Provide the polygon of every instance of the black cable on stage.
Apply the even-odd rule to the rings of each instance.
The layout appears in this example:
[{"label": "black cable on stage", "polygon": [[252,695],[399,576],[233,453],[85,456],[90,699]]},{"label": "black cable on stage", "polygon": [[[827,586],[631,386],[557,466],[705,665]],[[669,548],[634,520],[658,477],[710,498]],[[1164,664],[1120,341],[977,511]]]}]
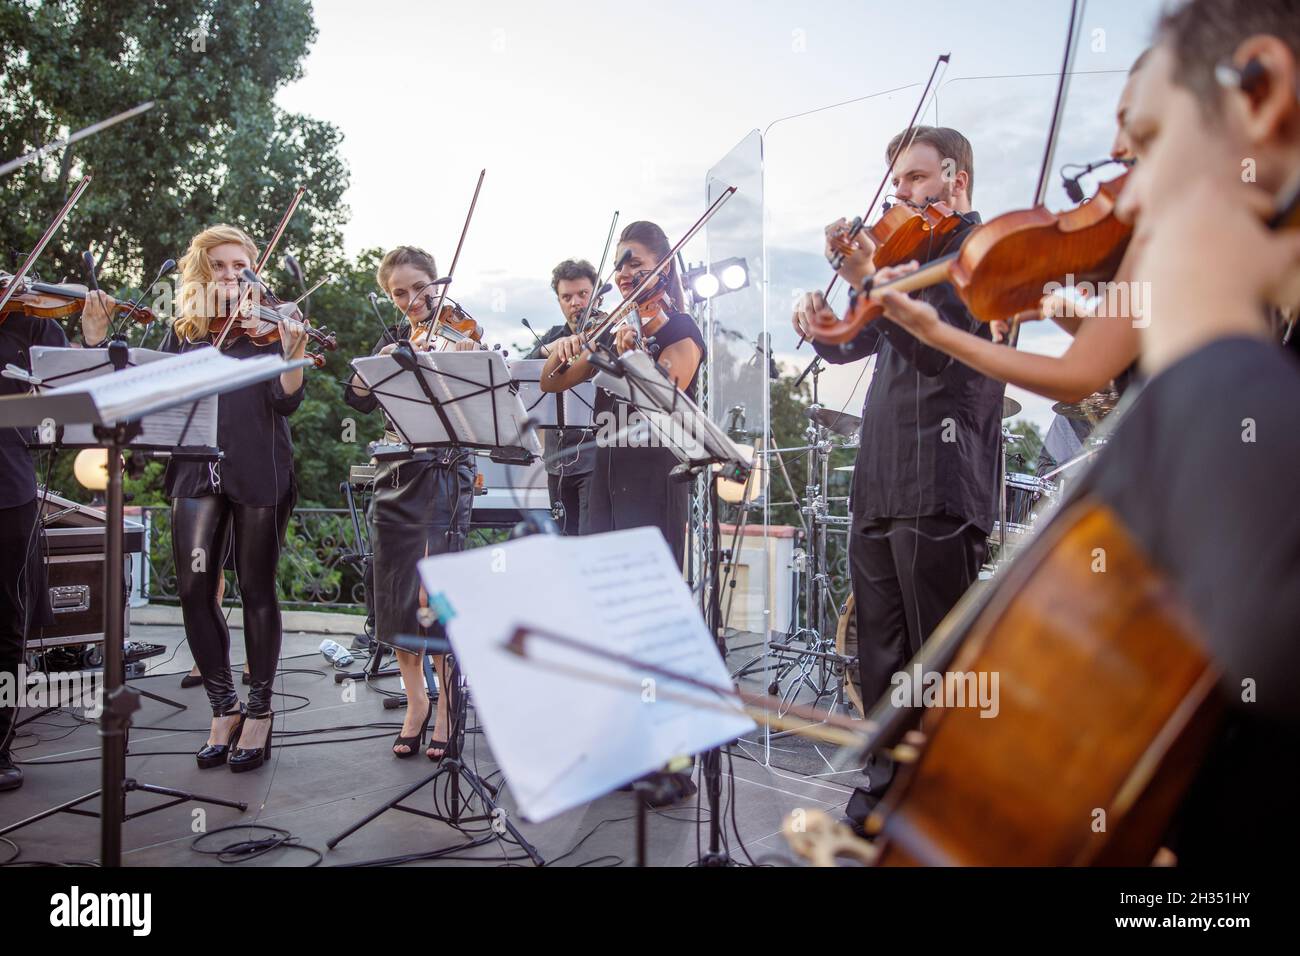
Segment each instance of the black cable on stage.
[{"label": "black cable on stage", "polygon": [[[232,824],[197,836],[191,843],[190,847],[194,852],[215,857],[222,863],[244,863],[258,858],[278,849],[298,850],[313,854],[315,858],[307,867],[315,867],[324,861],[322,852],[304,844],[285,829],[255,822]],[[221,833],[234,830],[266,830],[273,835],[260,839],[249,839],[232,842],[218,849],[206,849],[199,846],[202,841]]]},{"label": "black cable on stage", "polygon": [[731,782],[730,817],[732,828],[739,846],[742,852],[748,861],[750,866],[758,866],[745,845],[740,833],[736,816],[735,779],[734,763],[732,754],[733,749],[729,744],[725,750],[728,760],[728,775]]}]

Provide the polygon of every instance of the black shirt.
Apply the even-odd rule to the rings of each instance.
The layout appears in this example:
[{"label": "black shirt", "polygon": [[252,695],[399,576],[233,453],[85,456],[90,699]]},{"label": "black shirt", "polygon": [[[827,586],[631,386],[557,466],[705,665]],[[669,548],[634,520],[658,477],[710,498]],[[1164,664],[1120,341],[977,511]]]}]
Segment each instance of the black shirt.
[{"label": "black shirt", "polygon": [[[1149,380],[1079,486],[1113,509],[1187,603],[1222,674],[1222,688],[1233,715],[1183,807],[1175,849],[1184,863],[1274,855],[1283,860],[1300,844],[1291,812],[1300,783],[1300,516],[1293,484],[1300,473],[1300,365],[1292,352],[1252,338],[1226,338],[1207,345]],[[1244,681],[1253,683],[1256,701],[1243,702]]]},{"label": "black shirt", "polygon": [[[897,324],[881,318],[867,325],[856,338],[842,346],[813,343],[817,353],[830,363],[842,364],[878,356],[864,406],[851,495],[851,513],[860,520],[945,515],[968,521],[987,534],[993,526],[999,465],[1002,398],[1005,386],[920,341]],[[943,321],[989,340],[990,328],[972,317],[953,289],[946,282],[920,291],[915,297],[934,306]],[[927,259],[955,249],[980,216],[970,212],[966,223]]]},{"label": "black shirt", "polygon": [[[567,427],[558,429],[547,428],[542,430],[545,468],[549,474],[575,476],[589,474],[594,467],[596,449],[594,431],[590,428]],[[542,346],[574,334],[572,327],[567,324],[560,324],[553,327],[544,334],[526,358],[531,359],[546,358],[542,353]]]},{"label": "black shirt", "polygon": [[[35,470],[27,445],[35,440],[34,428],[0,427],[0,509],[26,505],[36,497]],[[62,327],[57,321],[33,317],[23,313],[10,313],[0,325],[0,369],[10,363],[31,371],[30,351],[33,346],[67,347],[69,343]],[[0,396],[26,394],[30,386],[18,380],[0,377]]]},{"label": "black shirt", "polygon": [[[305,381],[293,394],[285,393],[278,376],[218,396],[218,446],[224,454],[220,462],[174,459],[169,461],[163,480],[168,498],[193,498],[222,493],[233,502],[256,507],[279,506],[294,490],[293,448],[288,419],[305,397]],[[283,354],[279,341],[261,348],[242,336],[223,349],[224,354],[239,359]],[[168,352],[178,353],[211,346],[206,342],[181,341],[170,328],[159,349]]]}]

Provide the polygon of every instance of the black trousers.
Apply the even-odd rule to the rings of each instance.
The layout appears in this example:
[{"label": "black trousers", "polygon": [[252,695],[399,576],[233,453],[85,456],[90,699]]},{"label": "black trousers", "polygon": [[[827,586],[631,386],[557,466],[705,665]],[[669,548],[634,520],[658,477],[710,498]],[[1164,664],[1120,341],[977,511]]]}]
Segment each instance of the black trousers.
[{"label": "black trousers", "polygon": [[283,532],[292,511],[291,498],[281,507],[255,507],[233,502],[222,493],[195,498],[177,498],[172,501],[173,549],[182,614],[193,657],[199,669],[215,717],[230,713],[239,703],[230,667],[230,634],[217,597],[226,549],[233,536],[233,554],[243,611],[245,644],[250,675],[248,715],[261,718],[271,713],[272,688],[280,654],[282,630],[277,590],[277,568]]},{"label": "black trousers", "polygon": [[[868,710],[891,689],[892,681],[977,577],[986,553],[987,537],[982,531],[956,518],[934,515],[908,518],[853,520],[849,547],[850,567],[856,608],[860,675],[863,701]],[[868,769],[872,793],[879,793],[892,779],[893,768],[888,758],[877,758]]]},{"label": "black trousers", "polygon": [[564,535],[584,535],[589,533],[589,496],[592,478],[591,471],[582,474],[548,475],[548,486],[552,509],[552,515]]},{"label": "black trousers", "polygon": [[[39,535],[36,528],[38,504],[36,499],[26,504],[0,509],[0,674],[9,674],[16,694],[22,695],[25,688],[17,682],[25,636],[34,628],[48,622],[48,599],[44,584],[44,569]],[[0,705],[0,754],[9,753],[11,733],[18,708]]]}]

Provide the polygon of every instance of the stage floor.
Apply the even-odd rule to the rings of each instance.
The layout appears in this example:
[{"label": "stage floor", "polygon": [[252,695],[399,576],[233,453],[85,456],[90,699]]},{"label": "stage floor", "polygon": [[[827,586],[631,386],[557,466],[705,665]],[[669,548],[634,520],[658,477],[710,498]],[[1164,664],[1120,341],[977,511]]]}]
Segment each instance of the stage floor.
[{"label": "stage floor", "polygon": [[[179,680],[191,664],[180,626],[135,624],[131,639],[167,645],[170,654],[150,659],[151,672],[130,685],[187,705],[185,712],[145,697],[135,717],[126,772],[137,781],[248,803],[247,812],[191,801],[123,824],[123,863],[129,866],[222,866],[190,846],[200,832],[252,821],[289,830],[297,841],[325,853],[324,865],[348,864],[457,846],[468,839],[448,825],[399,811],[388,811],[329,851],[325,842],[435,769],[426,758],[394,759],[389,745],[400,727],[401,710],[383,709],[384,692],[400,690],[396,676],[354,686],[355,701],[346,700],[331,666],[317,651],[324,634],[285,633],[283,671],[277,682],[275,741],[272,762],[258,771],[234,776],[226,768],[198,771],[191,754],[206,740],[209,713],[202,687],[181,690]],[[784,817],[794,808],[819,809],[838,817],[858,774],[834,774],[819,752],[805,741],[773,739],[765,756],[762,740],[750,737],[733,750],[734,786],[724,774],[723,795],[731,856],[746,861],[731,824],[733,794],[735,826],[755,863],[791,863],[780,829]],[[12,748],[27,777],[21,790],[0,794],[0,823],[8,825],[96,788],[100,775],[98,726],[60,710],[23,725]],[[548,864],[634,864],[635,795],[615,792],[538,825],[515,821]],[[651,812],[647,824],[649,865],[689,865],[697,859],[697,811],[700,844],[708,845],[707,804],[702,795],[673,808]],[[8,835],[21,847],[23,860],[70,861],[97,857],[99,825],[95,819],[61,813]],[[465,852],[469,859],[439,861],[446,865],[502,865],[508,856],[521,856],[520,848],[495,841]],[[466,736],[466,761],[487,776],[498,770],[482,733]],[[300,866],[311,862],[312,854],[282,848],[242,866]],[[130,812],[167,801],[163,797],[139,793],[127,796]],[[409,806],[432,811],[434,790],[428,786],[407,800]],[[210,848],[244,838],[239,830],[205,840]],[[499,801],[513,817],[514,805],[507,782]],[[739,663],[753,652],[741,650],[733,655]],[[234,631],[234,647],[241,648],[241,632]],[[0,843],[0,860],[12,851]]]}]

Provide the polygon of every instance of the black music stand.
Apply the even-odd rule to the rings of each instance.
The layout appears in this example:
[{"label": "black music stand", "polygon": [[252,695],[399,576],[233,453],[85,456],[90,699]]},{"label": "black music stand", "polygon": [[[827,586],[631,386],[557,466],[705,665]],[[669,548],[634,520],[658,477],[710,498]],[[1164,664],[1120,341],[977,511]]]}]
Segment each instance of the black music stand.
[{"label": "black music stand", "polygon": [[545,430],[588,429],[593,427],[595,396],[595,381],[584,382],[566,391],[550,393],[542,391],[540,387],[541,376],[547,359],[528,359],[510,363],[510,372],[518,388],[519,396],[536,428]]},{"label": "black music stand", "polygon": [[[597,356],[597,366],[603,370],[596,376],[595,383],[637,407],[661,441],[681,462],[672,472],[674,480],[689,480],[707,471],[711,518],[708,549],[709,601],[706,619],[723,661],[726,657],[726,646],[723,634],[718,574],[721,559],[717,483],[721,477],[744,484],[748,479],[750,463],[728,435],[670,380],[662,368],[644,351],[634,350],[612,360],[607,356]],[[727,866],[732,861],[722,847],[721,788],[721,750],[715,746],[704,754],[703,771],[710,811],[710,836],[708,849],[698,860],[702,866]],[[713,473],[713,465],[721,466],[721,471]]]},{"label": "black music stand", "polygon": [[[403,442],[375,453],[391,459],[407,458],[419,451],[456,447],[488,451],[494,459],[527,463],[541,451],[518,389],[500,351],[415,352],[405,342],[389,354],[355,359],[352,366],[382,407]],[[419,652],[426,663],[430,653],[444,653],[448,656],[447,685],[438,692],[448,694],[449,731],[446,750],[437,769],[326,842],[329,849],[392,808],[460,828],[469,823],[491,823],[491,834],[464,844],[401,859],[438,859],[510,834],[537,866],[545,862],[505,814],[498,814],[495,799],[501,789],[480,778],[462,759],[469,696],[448,643],[440,638],[408,637],[402,640],[403,647]],[[449,777],[448,812],[442,813],[435,793],[434,812],[403,805],[403,801],[445,775]],[[466,817],[459,790],[462,779],[477,796],[485,812]]]},{"label": "black music stand", "polygon": [[[141,420],[139,432],[128,446],[133,450],[168,453],[173,458],[220,459],[221,453],[216,447],[216,397],[209,397],[152,414]],[[86,381],[125,368],[132,368],[168,358],[171,353],[137,347],[124,349],[116,342],[112,348],[94,349],[36,346],[29,352],[33,376],[41,381],[33,387],[39,396],[58,387]],[[54,451],[102,447],[90,423],[68,423],[57,426],[50,442],[39,441],[30,447]],[[178,710],[188,710],[188,706],[170,698],[137,688],[140,695]]]},{"label": "black music stand", "polygon": [[[215,349],[203,349],[128,368],[125,342],[112,342],[108,348],[112,369],[39,395],[0,397],[0,425],[21,427],[80,424],[90,424],[96,443],[107,450],[108,472],[104,582],[105,687],[100,788],[0,830],[1,836],[62,811],[101,820],[101,866],[120,867],[122,822],[192,800],[246,811],[247,804],[144,783],[126,777],[126,739],[133,711],[139,710],[139,691],[124,685],[122,656],[124,615],[122,454],[145,432],[145,417],[187,404],[192,406],[175,441],[175,451],[196,450],[183,444],[201,399],[254,384],[291,369],[305,367],[310,361],[285,362],[276,355],[241,361],[221,354]],[[137,791],[172,797],[170,801],[128,814],[124,796]],[[78,808],[98,796],[102,800],[99,813]]]}]

